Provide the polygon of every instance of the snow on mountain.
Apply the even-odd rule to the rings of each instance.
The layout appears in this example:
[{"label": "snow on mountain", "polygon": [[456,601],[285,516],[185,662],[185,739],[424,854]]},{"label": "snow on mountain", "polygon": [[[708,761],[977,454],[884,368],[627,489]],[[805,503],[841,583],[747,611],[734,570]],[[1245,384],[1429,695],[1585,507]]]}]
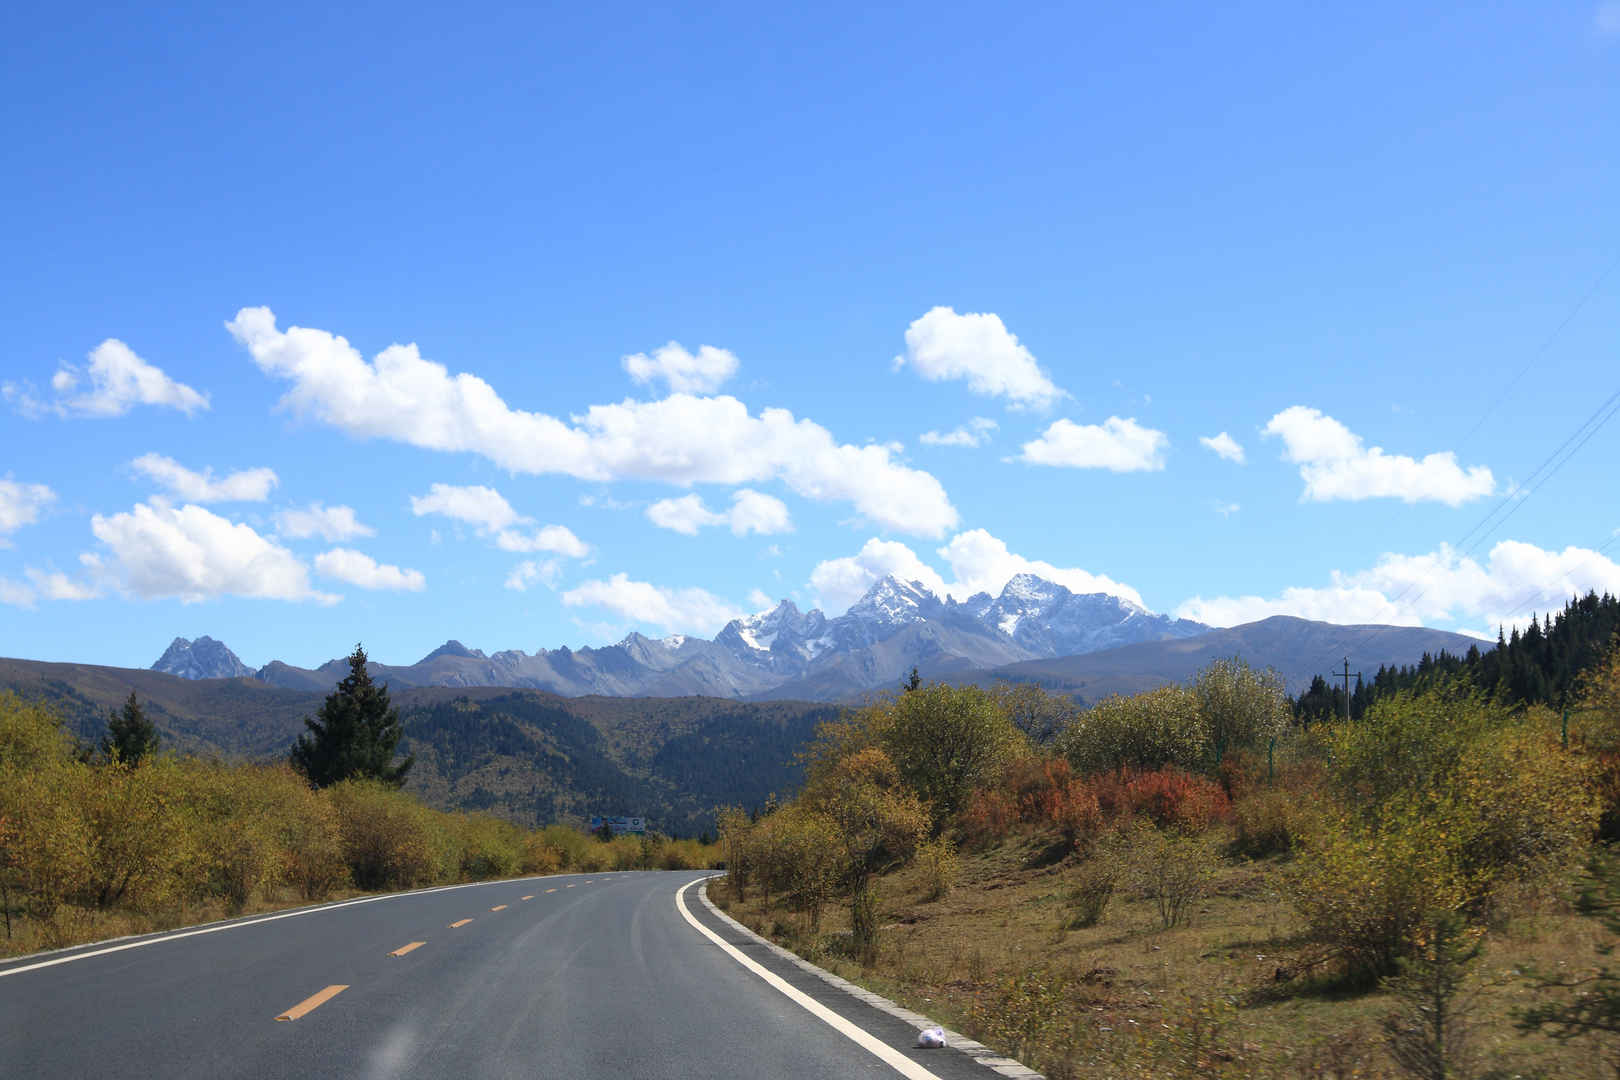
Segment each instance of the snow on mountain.
[{"label": "snow on mountain", "polygon": [[[783,600],[773,609],[730,621],[712,640],[677,634],[656,640],[634,632],[616,644],[598,648],[498,652],[490,656],[451,640],[414,666],[373,665],[375,677],[399,686],[511,686],[541,689],[565,695],[711,695],[729,697],[792,696],[830,699],[893,685],[915,666],[927,677],[1030,660],[1056,658],[1120,645],[1188,636],[1207,630],[1202,625],[1154,614],[1127,600],[1101,593],[1082,595],[1034,575],[1022,574],[1010,579],[997,597],[981,592],[962,601],[939,597],[918,582],[888,576],[874,583],[844,614],[829,620],[821,610],[800,611],[791,600]],[[311,671],[273,662],[257,675],[273,684],[304,688],[335,683],[344,665],[337,661]]]}]

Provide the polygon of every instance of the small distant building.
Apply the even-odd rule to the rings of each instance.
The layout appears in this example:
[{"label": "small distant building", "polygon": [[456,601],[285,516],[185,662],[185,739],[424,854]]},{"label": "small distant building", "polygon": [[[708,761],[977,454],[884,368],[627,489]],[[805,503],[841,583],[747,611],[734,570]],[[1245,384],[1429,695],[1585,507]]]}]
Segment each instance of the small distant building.
[{"label": "small distant building", "polygon": [[605,826],[609,828],[614,835],[631,834],[643,834],[647,831],[645,819],[641,817],[617,816],[593,816],[590,820],[590,828],[592,832],[598,832]]}]

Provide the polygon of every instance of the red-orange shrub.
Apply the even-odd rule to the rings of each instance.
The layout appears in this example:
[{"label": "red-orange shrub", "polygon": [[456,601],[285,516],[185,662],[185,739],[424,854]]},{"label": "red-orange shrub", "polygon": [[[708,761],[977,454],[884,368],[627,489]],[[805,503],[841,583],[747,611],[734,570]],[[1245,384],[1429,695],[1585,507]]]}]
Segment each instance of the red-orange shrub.
[{"label": "red-orange shrub", "polygon": [[1088,848],[1103,830],[1104,818],[1097,797],[1086,784],[1078,780],[1071,780],[1062,786],[1051,788],[1046,797],[1046,816],[1049,823],[1057,828],[1070,848]]},{"label": "red-orange shrub", "polygon": [[1230,801],[1221,785],[1209,779],[1169,767],[1159,770],[1140,772],[1126,769],[1090,777],[1090,786],[1105,820],[1114,821],[1144,814],[1162,828],[1175,828],[1187,831],[1200,831],[1230,815]]},{"label": "red-orange shrub", "polygon": [[969,845],[982,846],[1004,839],[1008,834],[1017,820],[1017,809],[1011,797],[1003,789],[979,789],[974,792],[960,818],[960,823],[964,838]]}]

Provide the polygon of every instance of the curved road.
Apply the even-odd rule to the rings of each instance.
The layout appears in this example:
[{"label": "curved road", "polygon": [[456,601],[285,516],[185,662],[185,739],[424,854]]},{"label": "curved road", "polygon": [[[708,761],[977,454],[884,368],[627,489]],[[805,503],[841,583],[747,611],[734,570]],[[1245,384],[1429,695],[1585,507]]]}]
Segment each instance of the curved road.
[{"label": "curved road", "polygon": [[[915,1030],[788,964],[714,915],[696,896],[703,873],[651,871],[522,879],[391,895],[23,958],[0,964],[0,1076],[129,1078],[328,1077],[387,1078],[827,1078],[911,1076],[912,1080],[993,1080],[996,1074],[963,1054],[910,1049]],[[820,1003],[823,1015],[779,987],[783,982]]]}]

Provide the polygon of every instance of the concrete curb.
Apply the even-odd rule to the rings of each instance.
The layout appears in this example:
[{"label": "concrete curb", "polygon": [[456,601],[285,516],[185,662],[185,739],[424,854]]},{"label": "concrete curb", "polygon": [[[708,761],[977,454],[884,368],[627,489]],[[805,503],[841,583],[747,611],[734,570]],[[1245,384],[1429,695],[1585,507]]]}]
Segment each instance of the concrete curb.
[{"label": "concrete curb", "polygon": [[[697,892],[698,897],[709,911],[735,929],[763,945],[777,956],[865,1003],[905,1022],[917,1029],[940,1026],[931,1020],[813,964],[794,953],[758,935],[717,907],[707,896],[708,880],[704,880]],[[947,1046],[972,1058],[980,1064],[1011,1080],[1045,1080],[1044,1076],[1013,1059],[1000,1056],[996,1051],[955,1031],[946,1029]]]}]

